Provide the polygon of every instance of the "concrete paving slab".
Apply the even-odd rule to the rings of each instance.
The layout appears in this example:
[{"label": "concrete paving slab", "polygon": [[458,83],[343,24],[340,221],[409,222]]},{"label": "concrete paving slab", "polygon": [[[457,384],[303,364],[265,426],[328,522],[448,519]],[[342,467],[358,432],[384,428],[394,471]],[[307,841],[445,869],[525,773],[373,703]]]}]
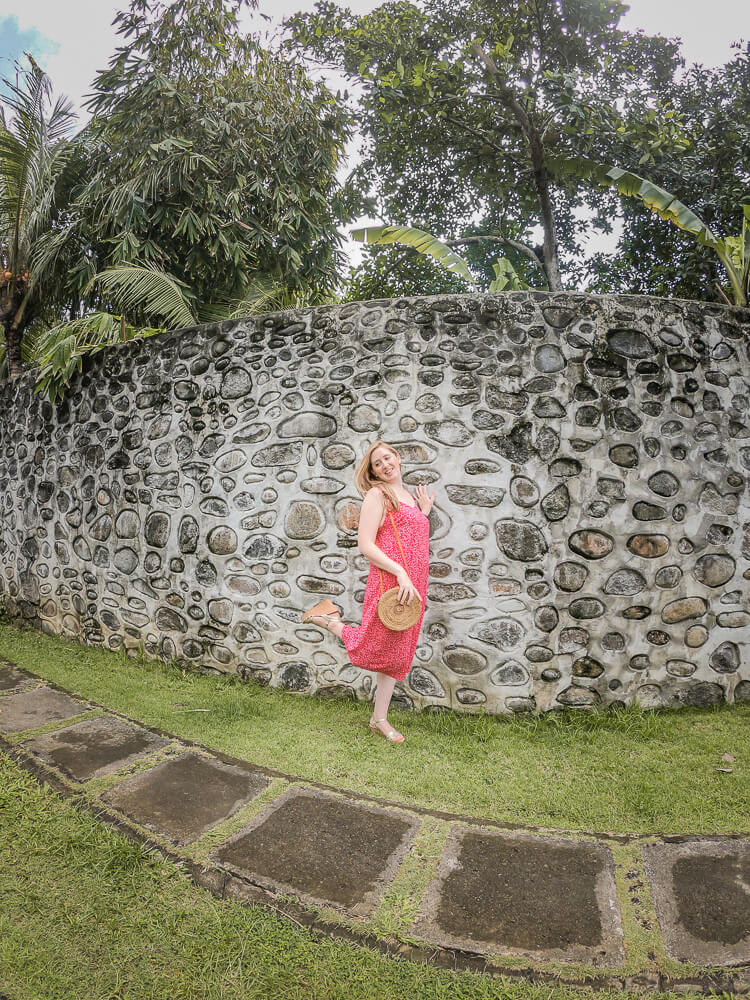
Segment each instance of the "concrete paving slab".
[{"label": "concrete paving slab", "polygon": [[170,741],[134,724],[113,716],[102,716],[87,720],[53,733],[36,737],[24,742],[24,746],[42,760],[55,766],[76,781],[84,781],[105,775],[145,755],[167,745]]},{"label": "concrete paving slab", "polygon": [[488,953],[509,954],[550,961],[572,961],[612,967],[624,962],[622,918],[617,902],[613,857],[603,844],[478,827],[456,827],[449,836],[434,879],[427,890],[413,932],[438,945]]},{"label": "concrete paving slab", "polygon": [[215,759],[188,752],[126,780],[104,793],[102,799],[143,826],[180,845],[188,844],[231,815],[268,785],[269,779],[257,772],[226,764]]},{"label": "concrete paving slab", "polygon": [[32,686],[36,683],[36,679],[25,672],[8,661],[0,660],[0,693],[11,691],[19,691]]},{"label": "concrete paving slab", "polygon": [[668,954],[679,961],[689,961],[712,966],[736,965],[750,962],[750,842],[737,840],[723,841],[700,840],[687,842],[646,845],[642,848],[647,876]]},{"label": "concrete paving slab", "polygon": [[42,687],[0,699],[0,731],[7,733],[14,733],[41,726],[51,721],[62,720],[91,710],[87,706],[75,701],[67,695],[46,687]]},{"label": "concrete paving slab", "polygon": [[326,905],[344,909],[354,916],[364,916],[373,911],[393,878],[418,829],[419,820],[397,811],[353,802],[312,789],[292,788],[283,794],[242,831],[213,852],[212,858],[227,869],[271,891],[294,895],[315,906]]}]

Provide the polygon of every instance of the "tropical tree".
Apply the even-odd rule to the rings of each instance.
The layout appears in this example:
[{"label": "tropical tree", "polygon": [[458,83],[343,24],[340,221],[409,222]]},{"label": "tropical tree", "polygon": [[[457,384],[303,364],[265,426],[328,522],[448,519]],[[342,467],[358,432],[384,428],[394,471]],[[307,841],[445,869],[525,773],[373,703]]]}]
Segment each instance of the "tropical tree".
[{"label": "tropical tree", "polygon": [[41,239],[40,259],[50,268],[65,267],[70,308],[51,322],[49,337],[38,342],[36,356],[45,373],[40,388],[57,395],[90,351],[115,339],[239,315],[282,304],[296,305],[331,301],[343,267],[338,226],[356,215],[359,203],[355,185],[341,185],[336,174],[352,122],[342,102],[307,75],[299,59],[266,50],[255,35],[241,34],[237,16],[248,0],[176,0],[167,6],[154,0],[132,0],[129,9],[114,18],[122,42],[106,69],[97,75],[88,107],[94,116],[71,145],[83,168],[66,217]]},{"label": "tropical tree", "polygon": [[[92,171],[77,200],[78,223],[88,232],[94,249],[88,272],[79,277],[84,288],[96,272],[125,265],[143,265],[144,302],[148,300],[149,267],[157,268],[188,289],[196,313],[242,300],[259,275],[272,276],[291,289],[330,295],[342,263],[337,225],[350,217],[349,191],[342,190],[335,175],[351,126],[345,107],[324,86],[311,80],[298,60],[266,51],[255,36],[240,34],[237,17],[247,0],[177,0],[166,7],[155,0],[131,0],[130,10],[114,19],[123,42],[107,69],[97,75],[88,107],[94,113],[86,137],[92,152]],[[113,271],[105,285],[111,295],[118,285]],[[130,291],[137,273],[130,271],[125,282]]]},{"label": "tropical tree", "polygon": [[6,93],[3,98],[6,110],[0,104],[0,322],[3,331],[8,374],[13,379],[21,373],[24,335],[43,311],[51,309],[51,300],[59,289],[50,279],[51,261],[39,253],[43,238],[60,220],[64,213],[69,191],[68,169],[72,150],[67,138],[74,116],[69,102],[61,96],[53,104],[50,80],[28,55],[29,68],[18,66],[20,79],[18,84],[5,80]]},{"label": "tropical tree", "polygon": [[713,250],[726,271],[732,302],[717,283],[718,291],[728,304],[747,306],[750,289],[750,202],[741,205],[742,217],[740,235],[720,237],[694,212],[672,194],[649,180],[631,172],[614,167],[599,165],[590,169],[592,177],[602,184],[615,186],[621,195],[638,199],[646,208],[691,236],[699,246]]},{"label": "tropical tree", "polygon": [[[690,144],[676,156],[668,150],[657,150],[652,158],[631,167],[693,209],[715,233],[737,232],[737,208],[750,193],[750,43],[736,46],[733,56],[723,67],[707,68],[695,64],[679,77],[664,83],[663,95],[679,117]],[[717,288],[723,281],[721,258],[675,227],[667,227],[640,201],[630,197],[617,206],[613,197],[612,208],[622,214],[622,231],[615,253],[596,255],[587,263],[585,276],[591,291],[604,292],[621,290],[687,298],[721,298]],[[608,161],[625,163],[616,153]]]},{"label": "tropical tree", "polygon": [[[581,177],[555,172],[548,158],[590,156],[624,163],[637,162],[650,148],[684,148],[680,119],[653,99],[664,80],[670,80],[679,61],[676,45],[668,40],[628,34],[617,27],[625,5],[604,0],[425,0],[419,9],[407,2],[391,2],[362,17],[322,0],[311,14],[300,14],[289,20],[290,43],[339,68],[362,87],[362,121],[367,141],[361,172],[376,183],[381,217],[400,225],[410,222],[456,245],[460,237],[493,236],[526,280],[537,285],[540,264],[552,291],[562,286],[562,271],[580,256],[581,236],[591,227],[578,217],[582,208],[594,213],[595,224],[606,230],[611,199]],[[474,248],[489,279],[498,246],[478,244]],[[631,104],[649,111],[635,120],[628,112]],[[533,240],[532,229],[539,225],[544,236],[540,247]]]}]

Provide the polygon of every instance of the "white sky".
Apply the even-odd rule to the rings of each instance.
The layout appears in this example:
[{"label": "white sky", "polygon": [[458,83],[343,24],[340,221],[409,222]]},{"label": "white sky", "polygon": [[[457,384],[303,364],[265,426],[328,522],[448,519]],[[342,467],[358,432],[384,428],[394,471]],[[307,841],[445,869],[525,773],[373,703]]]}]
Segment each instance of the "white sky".
[{"label": "white sky", "polygon": [[[56,52],[31,51],[52,79],[55,92],[66,94],[79,107],[97,70],[105,68],[118,40],[110,23],[116,11],[126,6],[127,0],[4,0],[0,16],[0,30],[4,18],[15,17],[21,32],[35,30],[58,46]],[[732,54],[731,43],[750,36],[747,0],[640,0],[631,0],[630,9],[621,22],[623,28],[682,38],[682,52],[688,63],[700,62],[708,66],[725,63]],[[299,10],[313,10],[314,3],[301,0],[260,0],[260,10],[278,22]],[[339,3],[360,14],[380,6],[381,0],[351,0]],[[610,249],[616,241],[614,237],[596,237],[590,249]],[[11,69],[11,62],[0,59],[0,76],[9,76]],[[353,260],[359,257],[356,246],[348,244],[346,248]],[[331,81],[334,88],[341,84]]]}]

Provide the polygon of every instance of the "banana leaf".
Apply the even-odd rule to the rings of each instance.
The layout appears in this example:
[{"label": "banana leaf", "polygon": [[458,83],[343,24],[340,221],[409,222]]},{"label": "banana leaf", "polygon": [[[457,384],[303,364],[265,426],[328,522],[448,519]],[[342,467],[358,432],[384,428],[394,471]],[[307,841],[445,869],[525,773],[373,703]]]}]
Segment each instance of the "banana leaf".
[{"label": "banana leaf", "polygon": [[441,242],[429,233],[415,228],[392,226],[380,226],[376,227],[366,227],[351,231],[351,237],[361,243],[380,244],[399,243],[413,248],[420,253],[432,256],[446,269],[462,277],[474,288],[475,284],[466,261],[445,244]]}]

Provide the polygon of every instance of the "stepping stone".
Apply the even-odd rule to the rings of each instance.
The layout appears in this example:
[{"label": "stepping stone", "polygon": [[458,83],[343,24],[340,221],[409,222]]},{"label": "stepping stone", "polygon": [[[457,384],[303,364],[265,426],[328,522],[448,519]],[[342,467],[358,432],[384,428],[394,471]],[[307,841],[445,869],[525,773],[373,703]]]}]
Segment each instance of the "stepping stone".
[{"label": "stepping stone", "polygon": [[433,882],[429,885],[413,930],[421,937],[439,945],[484,953],[499,953],[553,961],[583,962],[600,966],[618,966],[624,961],[622,923],[616,893],[612,853],[602,844],[475,827],[457,827],[450,834]]},{"label": "stepping stone", "polygon": [[43,760],[53,765],[77,781],[84,781],[110,773],[131,762],[168,744],[170,740],[158,736],[139,726],[115,717],[105,716],[84,721],[56,732],[30,739],[24,743],[25,747]]},{"label": "stepping stone", "polygon": [[86,706],[74,700],[67,695],[46,687],[43,687],[15,695],[10,695],[0,699],[0,732],[14,733],[38,727],[49,722],[69,718],[92,710]]},{"label": "stepping stone", "polygon": [[646,871],[667,951],[672,958],[708,966],[734,965],[750,963],[750,841],[700,841],[646,845],[642,848]]},{"label": "stepping stone", "polygon": [[36,680],[24,671],[7,661],[0,661],[0,692],[4,692],[14,690],[21,690],[34,684]]},{"label": "stepping stone", "polygon": [[316,790],[293,788],[283,794],[242,831],[213,852],[212,858],[227,869],[271,891],[294,895],[314,906],[327,905],[346,910],[356,916],[364,916],[374,910],[387,886],[392,880],[419,826],[419,820],[388,809],[353,803]]},{"label": "stepping stone", "polygon": [[268,779],[263,775],[190,752],[166,761],[119,784],[102,795],[102,799],[146,828],[180,845],[188,844],[231,815],[268,785]]}]

